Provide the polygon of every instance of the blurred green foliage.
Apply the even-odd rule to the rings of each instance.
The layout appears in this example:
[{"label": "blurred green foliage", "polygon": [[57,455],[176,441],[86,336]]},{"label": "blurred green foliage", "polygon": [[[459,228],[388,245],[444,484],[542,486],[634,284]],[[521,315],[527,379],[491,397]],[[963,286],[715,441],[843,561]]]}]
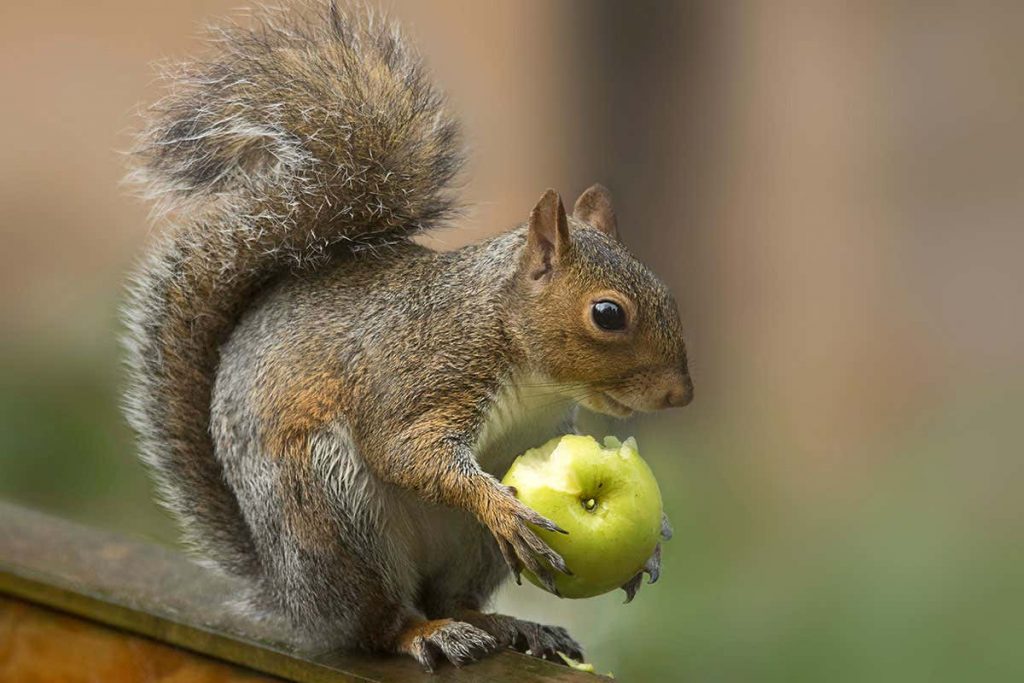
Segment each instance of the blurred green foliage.
[{"label": "blurred green foliage", "polygon": [[173,542],[175,530],[168,517],[152,502],[150,486],[145,471],[135,458],[132,436],[119,411],[117,348],[112,341],[109,348],[89,357],[46,349],[12,351],[0,357],[0,497],[93,524],[112,528],[166,542]]},{"label": "blurred green foliage", "polygon": [[[946,681],[1024,679],[1024,663],[1018,646],[1024,553],[1019,537],[1021,502],[1005,467],[1021,468],[1011,453],[1024,403],[1024,391],[991,390],[942,407],[880,441],[864,484],[807,501],[791,498],[765,475],[765,464],[782,454],[760,451],[726,420],[697,424],[669,416],[644,418],[615,430],[635,433],[660,482],[677,535],[664,549],[664,573],[658,585],[644,586],[634,603],[623,606],[621,592],[586,601],[559,601],[532,587],[506,586],[496,606],[514,614],[566,624],[587,647],[598,669],[630,681]],[[44,349],[4,354],[0,398],[0,493],[2,497],[92,523],[172,543],[174,527],[151,501],[148,479],[134,457],[131,436],[118,411],[117,352],[113,343],[86,357]]]}]

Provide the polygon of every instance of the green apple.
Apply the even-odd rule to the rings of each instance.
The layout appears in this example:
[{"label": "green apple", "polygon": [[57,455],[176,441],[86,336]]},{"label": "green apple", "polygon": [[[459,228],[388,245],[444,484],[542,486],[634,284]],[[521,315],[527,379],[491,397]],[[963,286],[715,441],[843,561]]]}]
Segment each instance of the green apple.
[{"label": "green apple", "polygon": [[[649,467],[639,455],[635,438],[620,442],[614,437],[606,437],[603,447],[591,436],[566,435],[526,452],[515,460],[503,479],[504,484],[515,487],[519,500],[568,531],[566,535],[533,527],[539,536],[554,550],[562,556],[573,575],[553,571],[556,586],[563,597],[580,598],[596,596],[620,587],[641,571],[659,543],[662,518],[662,499],[658,485]],[[524,575],[534,584],[543,587],[532,573],[524,571]]]}]

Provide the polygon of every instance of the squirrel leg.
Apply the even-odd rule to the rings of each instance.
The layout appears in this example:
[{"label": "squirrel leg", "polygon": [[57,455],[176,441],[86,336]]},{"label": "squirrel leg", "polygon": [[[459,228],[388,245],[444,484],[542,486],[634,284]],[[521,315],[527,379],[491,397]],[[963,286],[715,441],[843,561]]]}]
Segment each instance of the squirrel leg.
[{"label": "squirrel leg", "polygon": [[509,647],[515,650],[562,664],[565,662],[556,653],[560,652],[571,658],[583,661],[583,651],[581,645],[562,627],[545,625],[497,613],[485,613],[474,610],[461,610],[456,613],[456,618],[473,625],[493,636],[499,647]]},{"label": "squirrel leg", "polygon": [[501,647],[495,637],[486,631],[469,623],[448,618],[431,620],[411,620],[399,634],[396,640],[395,649],[397,653],[412,656],[428,672],[432,673],[444,658],[457,667],[475,661],[497,650]]},{"label": "squirrel leg", "polygon": [[[520,573],[524,567],[541,580],[550,592],[559,595],[550,569],[572,575],[561,556],[547,545],[531,527],[568,533],[517,499],[515,488],[501,484],[494,476],[483,471],[477,463],[470,448],[462,440],[427,422],[408,428],[412,435],[400,435],[391,447],[380,453],[368,452],[368,462],[383,480],[415,492],[424,499],[470,512],[491,532],[503,557],[517,582],[521,583]],[[399,454],[403,457],[398,466],[384,459]],[[429,467],[411,466],[407,463],[429,463]]]}]

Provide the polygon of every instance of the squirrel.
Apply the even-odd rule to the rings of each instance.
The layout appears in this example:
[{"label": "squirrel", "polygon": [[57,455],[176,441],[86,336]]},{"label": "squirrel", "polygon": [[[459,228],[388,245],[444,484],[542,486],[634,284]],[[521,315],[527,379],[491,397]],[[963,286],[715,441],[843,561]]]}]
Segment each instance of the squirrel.
[{"label": "squirrel", "polygon": [[[161,501],[179,522],[186,545],[206,563],[245,581],[244,609],[282,625],[282,638],[296,646],[410,655],[429,671],[446,660],[458,666],[508,646],[557,661],[556,650],[581,659],[583,650],[564,629],[482,611],[500,583],[528,568],[555,593],[552,571],[572,572],[532,529],[559,530],[498,481],[518,453],[572,429],[577,406],[617,417],[689,403],[693,393],[677,305],[666,287],[621,244],[609,191],[597,184],[580,195],[570,216],[553,189],[544,193],[523,224],[494,238],[453,251],[435,252],[412,239],[451,220],[459,211],[452,185],[464,162],[460,129],[417,54],[386,19],[320,2],[284,10],[256,10],[250,26],[221,27],[211,55],[185,64],[172,77],[166,96],[152,106],[134,149],[132,176],[166,219],[130,283],[125,313],[129,377],[124,406]],[[657,579],[660,549],[624,589],[631,600],[645,572]]]}]

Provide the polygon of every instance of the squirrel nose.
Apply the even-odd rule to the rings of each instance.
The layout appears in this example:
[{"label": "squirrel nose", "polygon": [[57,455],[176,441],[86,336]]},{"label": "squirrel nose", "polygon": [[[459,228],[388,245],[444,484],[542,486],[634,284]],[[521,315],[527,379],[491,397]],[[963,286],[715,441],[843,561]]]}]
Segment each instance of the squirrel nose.
[{"label": "squirrel nose", "polygon": [[693,386],[691,378],[687,375],[683,375],[671,385],[665,396],[664,402],[666,407],[682,407],[687,405],[693,400]]}]

